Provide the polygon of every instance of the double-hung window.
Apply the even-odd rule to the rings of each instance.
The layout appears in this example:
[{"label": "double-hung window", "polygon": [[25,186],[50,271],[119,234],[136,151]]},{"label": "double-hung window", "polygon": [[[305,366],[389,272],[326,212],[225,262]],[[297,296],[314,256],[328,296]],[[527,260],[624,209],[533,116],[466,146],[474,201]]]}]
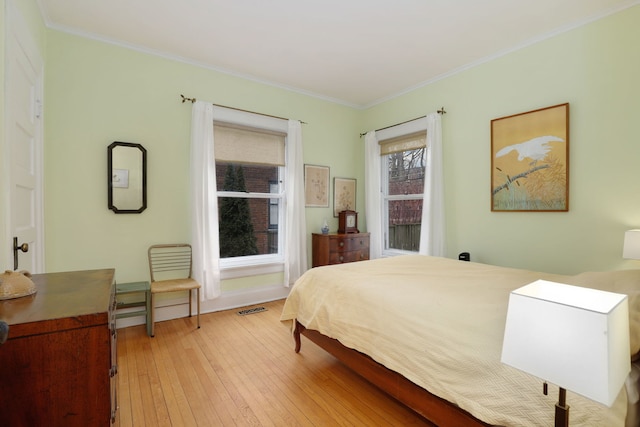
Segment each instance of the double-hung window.
[{"label": "double-hung window", "polygon": [[381,167],[383,254],[388,255],[406,252],[418,252],[420,242],[425,174],[426,129],[402,134],[380,140]]},{"label": "double-hung window", "polygon": [[229,268],[271,264],[282,264],[284,259],[283,212],[285,166],[285,151],[286,133],[214,121],[214,152],[216,163],[216,181],[218,204],[220,259],[221,268]]}]

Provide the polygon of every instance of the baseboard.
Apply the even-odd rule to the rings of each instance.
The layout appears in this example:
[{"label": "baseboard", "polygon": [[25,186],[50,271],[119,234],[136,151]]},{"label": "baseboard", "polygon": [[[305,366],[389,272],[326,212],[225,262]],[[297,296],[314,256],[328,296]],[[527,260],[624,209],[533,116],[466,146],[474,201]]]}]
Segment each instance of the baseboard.
[{"label": "baseboard", "polygon": [[[201,302],[201,314],[233,309],[240,307],[244,307],[285,298],[289,295],[290,288],[279,285],[269,287],[253,288],[238,291],[226,292],[216,299]],[[188,316],[188,298],[185,296],[183,297],[167,300],[163,300],[155,310],[156,318],[156,322],[174,319]],[[121,328],[145,324],[145,320],[144,316],[117,319],[116,326],[119,330]],[[195,301],[192,314],[195,315]]]}]

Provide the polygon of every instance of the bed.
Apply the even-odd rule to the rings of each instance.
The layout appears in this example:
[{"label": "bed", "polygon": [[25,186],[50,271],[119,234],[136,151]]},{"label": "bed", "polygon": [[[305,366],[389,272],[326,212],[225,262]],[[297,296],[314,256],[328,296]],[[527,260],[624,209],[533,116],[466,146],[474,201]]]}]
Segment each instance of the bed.
[{"label": "bed", "polygon": [[[407,255],[361,262],[315,268],[308,271],[295,283],[284,305],[281,320],[291,322],[297,353],[301,348],[301,334],[332,354],[352,369],[436,425],[449,426],[495,425],[514,426],[553,426],[554,406],[558,398],[558,388],[549,383],[549,395],[542,394],[542,380],[500,363],[500,358],[509,293],[526,284],[541,279],[611,291],[629,295],[631,357],[640,352],[640,269],[601,273],[585,273],[573,276],[556,275],[418,255]],[[572,425],[615,426],[639,425],[635,415],[637,400],[637,367],[633,365],[632,373],[611,408],[570,392],[566,395],[571,408],[570,421]]]}]

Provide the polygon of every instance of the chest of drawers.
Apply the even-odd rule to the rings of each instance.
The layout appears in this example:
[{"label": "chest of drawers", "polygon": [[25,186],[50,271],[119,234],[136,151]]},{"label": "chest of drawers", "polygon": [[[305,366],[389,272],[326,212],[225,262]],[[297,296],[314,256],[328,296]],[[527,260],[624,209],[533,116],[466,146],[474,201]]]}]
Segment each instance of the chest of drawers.
[{"label": "chest of drawers", "polygon": [[9,338],[0,348],[0,424],[8,426],[109,426],[115,418],[117,369],[116,360],[115,300],[114,269],[95,270],[32,275],[38,291],[33,295],[15,299],[0,301],[0,318],[9,324]]},{"label": "chest of drawers", "polygon": [[324,234],[312,233],[312,267],[360,261],[369,259],[369,233],[336,234],[338,233]]}]

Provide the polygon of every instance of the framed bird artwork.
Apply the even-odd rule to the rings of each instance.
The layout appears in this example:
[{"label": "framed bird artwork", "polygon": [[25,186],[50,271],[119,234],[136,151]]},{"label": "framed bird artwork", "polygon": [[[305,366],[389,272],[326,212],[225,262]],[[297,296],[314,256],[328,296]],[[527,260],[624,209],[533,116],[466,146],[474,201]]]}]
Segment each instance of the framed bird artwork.
[{"label": "framed bird artwork", "polygon": [[569,102],[532,111],[491,120],[491,211],[568,211],[569,207]]}]

